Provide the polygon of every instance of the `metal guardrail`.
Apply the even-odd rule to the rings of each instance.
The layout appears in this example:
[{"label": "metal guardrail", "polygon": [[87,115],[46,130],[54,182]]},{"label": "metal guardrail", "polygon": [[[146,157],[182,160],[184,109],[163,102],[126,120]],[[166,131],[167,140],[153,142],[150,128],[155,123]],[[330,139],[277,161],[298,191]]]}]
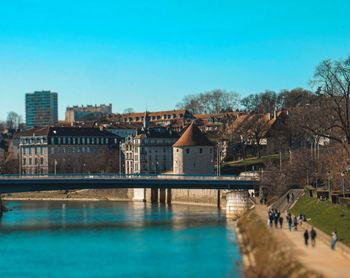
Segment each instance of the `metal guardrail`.
[{"label": "metal guardrail", "polygon": [[243,176],[245,177],[235,176],[225,176],[203,175],[181,175],[163,174],[159,175],[129,174],[121,174],[123,175],[115,174],[63,174],[65,175],[59,174],[61,175],[0,175],[0,180],[18,180],[37,179],[41,179],[45,180],[50,179],[56,180],[54,179],[85,179],[89,180],[94,179],[107,179],[130,180],[140,179],[149,180],[168,180],[166,179],[175,180],[207,180],[220,181],[237,180],[256,181],[259,179],[255,177],[251,177]]}]

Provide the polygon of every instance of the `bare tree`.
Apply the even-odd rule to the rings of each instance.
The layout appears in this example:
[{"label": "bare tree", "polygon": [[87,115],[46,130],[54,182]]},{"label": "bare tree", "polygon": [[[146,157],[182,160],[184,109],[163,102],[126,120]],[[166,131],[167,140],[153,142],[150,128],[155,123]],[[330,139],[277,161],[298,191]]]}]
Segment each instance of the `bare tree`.
[{"label": "bare tree", "polygon": [[350,157],[350,151],[349,147],[350,141],[350,57],[344,61],[338,61],[326,60],[320,63],[315,72],[312,84],[317,87],[316,95],[318,96],[318,104],[311,107],[312,113],[308,113],[306,120],[301,126],[316,136],[328,138],[343,145],[343,146]]},{"label": "bare tree", "polygon": [[7,127],[11,129],[16,129],[22,122],[22,116],[18,114],[15,112],[12,111],[8,113],[6,123]]},{"label": "bare tree", "polygon": [[181,103],[177,104],[177,108],[185,109],[195,114],[208,114],[226,112],[232,111],[238,109],[240,105],[240,98],[238,93],[230,92],[223,90],[219,89],[215,89],[207,92],[201,93],[197,95],[191,95],[184,97]]},{"label": "bare tree", "polygon": [[252,94],[242,99],[241,103],[244,108],[249,111],[256,113],[273,113],[277,108],[277,93],[273,91],[268,90],[264,92],[256,94]]},{"label": "bare tree", "polygon": [[239,135],[244,145],[251,145],[255,146],[256,152],[257,157],[261,158],[261,141],[266,137],[266,133],[268,129],[269,118],[267,118],[267,115],[259,114],[246,115],[243,120],[236,126],[234,132]]},{"label": "bare tree", "polygon": [[125,109],[124,109],[123,113],[126,114],[134,113],[134,109],[130,107]]}]

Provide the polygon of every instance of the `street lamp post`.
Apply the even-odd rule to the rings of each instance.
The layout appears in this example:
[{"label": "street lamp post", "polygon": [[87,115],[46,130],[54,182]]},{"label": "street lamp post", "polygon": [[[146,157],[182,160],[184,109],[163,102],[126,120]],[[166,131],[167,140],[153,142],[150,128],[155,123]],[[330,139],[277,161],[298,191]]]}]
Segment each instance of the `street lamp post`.
[{"label": "street lamp post", "polygon": [[220,176],[221,168],[221,155],[219,142],[218,141],[217,148],[217,176]]},{"label": "street lamp post", "polygon": [[121,140],[119,143],[119,175],[121,176],[122,169],[121,168]]},{"label": "street lamp post", "polygon": [[331,187],[331,179],[332,177],[330,171],[327,172],[327,176],[328,180],[327,178],[328,186],[329,195],[329,199],[332,203]]},{"label": "street lamp post", "polygon": [[345,197],[345,179],[344,176],[345,178],[345,173],[343,172],[341,172],[342,182],[343,197]]},{"label": "street lamp post", "polygon": [[57,171],[57,161],[55,158],[54,163],[54,174],[56,177]]}]

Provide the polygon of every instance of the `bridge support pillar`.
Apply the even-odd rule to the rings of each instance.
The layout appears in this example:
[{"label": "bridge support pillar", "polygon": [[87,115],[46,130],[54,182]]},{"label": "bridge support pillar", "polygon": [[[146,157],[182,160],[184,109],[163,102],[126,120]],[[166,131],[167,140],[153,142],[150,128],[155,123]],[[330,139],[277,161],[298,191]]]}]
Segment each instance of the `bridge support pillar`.
[{"label": "bridge support pillar", "polygon": [[151,191],[151,203],[158,203],[158,188],[152,188]]},{"label": "bridge support pillar", "polygon": [[165,190],[167,191],[166,198],[167,204],[171,204],[172,196],[172,189],[169,188]]},{"label": "bridge support pillar", "polygon": [[159,203],[164,204],[166,203],[166,189],[159,189]]},{"label": "bridge support pillar", "polygon": [[2,217],[3,213],[3,206],[1,196],[0,197],[0,217]]},{"label": "bridge support pillar", "polygon": [[228,191],[226,194],[226,214],[228,217],[237,216],[241,215],[244,212],[249,208],[249,195],[247,190],[231,190],[233,191]]}]

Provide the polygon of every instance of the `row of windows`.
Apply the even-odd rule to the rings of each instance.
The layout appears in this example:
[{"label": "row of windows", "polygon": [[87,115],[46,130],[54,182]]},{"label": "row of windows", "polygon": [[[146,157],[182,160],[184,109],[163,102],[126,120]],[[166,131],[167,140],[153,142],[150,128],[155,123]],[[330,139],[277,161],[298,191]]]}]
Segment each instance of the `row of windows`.
[{"label": "row of windows", "polygon": [[135,139],[134,145],[135,144],[170,144],[174,142],[176,140],[171,138],[169,139],[158,139],[148,138],[146,139]]},{"label": "row of windows", "polygon": [[57,148],[52,147],[51,149],[50,147],[50,154],[68,153],[86,153],[97,152],[97,149],[92,147],[63,147]]},{"label": "row of windows", "polygon": [[43,165],[44,163],[44,158],[33,158],[35,159],[29,158],[28,161],[25,157],[22,162],[23,166],[28,165]]},{"label": "row of windows", "polygon": [[22,155],[34,155],[32,154],[37,155],[43,155],[47,153],[47,148],[43,147],[23,147],[22,150]]},{"label": "row of windows", "polygon": [[47,143],[47,138],[45,137],[37,137],[33,138],[27,138],[21,139],[21,144],[25,145],[28,144],[43,144]]},{"label": "row of windows", "polygon": [[[191,151],[190,148],[186,148],[186,150],[185,150],[188,155]],[[203,148],[199,148],[199,153],[203,153]],[[212,153],[212,148],[210,148],[209,151],[209,153]],[[179,152],[179,149],[176,149],[176,152]]]},{"label": "row of windows", "polygon": [[[62,145],[69,144],[67,145],[74,144],[72,145],[76,144],[80,145],[80,144],[84,145],[85,144],[89,145],[90,144],[94,145],[97,144],[108,144],[109,142],[109,138],[91,137],[54,137],[50,139],[50,143],[53,144],[64,144]],[[116,137],[114,140],[115,145],[116,144],[118,143]]]},{"label": "row of windows", "polygon": [[38,169],[37,168],[33,168],[31,169],[23,169],[22,173],[26,175],[26,174],[30,175],[31,174],[47,174],[47,170],[46,170],[42,168]]},{"label": "row of windows", "polygon": [[[152,120],[157,120],[164,119],[162,120],[169,119],[183,118],[184,115],[182,114],[181,113],[178,117],[177,114],[171,114],[173,115],[168,114],[166,115],[159,116],[161,115],[154,116],[150,116],[149,119]],[[142,117],[137,117],[131,118],[133,117],[125,118],[124,119],[125,122],[130,121],[128,122],[137,121],[142,121],[144,120],[144,116],[140,116]]]}]

